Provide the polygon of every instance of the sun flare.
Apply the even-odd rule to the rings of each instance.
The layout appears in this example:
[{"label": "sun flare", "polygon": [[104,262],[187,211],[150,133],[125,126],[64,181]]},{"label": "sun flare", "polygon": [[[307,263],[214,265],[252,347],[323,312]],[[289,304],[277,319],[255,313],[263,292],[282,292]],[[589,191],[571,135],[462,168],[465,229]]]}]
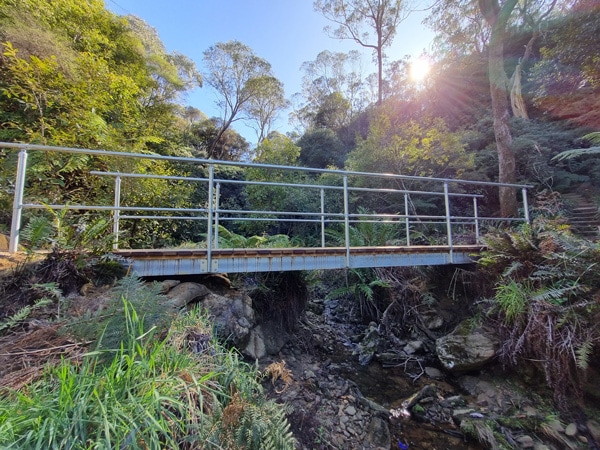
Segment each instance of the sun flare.
[{"label": "sun flare", "polygon": [[429,60],[424,58],[418,58],[411,62],[409,72],[410,77],[412,81],[419,82],[423,81],[428,75],[431,69],[431,64]]}]

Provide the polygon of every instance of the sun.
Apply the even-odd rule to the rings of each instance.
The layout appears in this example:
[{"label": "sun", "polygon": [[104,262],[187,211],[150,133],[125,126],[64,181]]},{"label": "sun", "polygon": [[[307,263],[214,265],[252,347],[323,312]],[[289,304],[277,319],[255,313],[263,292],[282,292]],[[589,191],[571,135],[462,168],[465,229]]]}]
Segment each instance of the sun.
[{"label": "sun", "polygon": [[416,82],[420,82],[424,80],[428,75],[431,69],[431,64],[429,60],[425,58],[421,57],[414,60],[410,63],[409,74],[411,80]]}]

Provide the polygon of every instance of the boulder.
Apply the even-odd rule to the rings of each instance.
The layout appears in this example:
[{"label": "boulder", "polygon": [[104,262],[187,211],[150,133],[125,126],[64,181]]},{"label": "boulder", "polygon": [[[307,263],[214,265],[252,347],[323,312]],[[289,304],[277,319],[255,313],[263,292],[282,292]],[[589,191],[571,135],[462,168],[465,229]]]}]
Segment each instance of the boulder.
[{"label": "boulder", "polygon": [[243,348],[247,345],[250,334],[250,330],[255,326],[255,315],[252,306],[252,301],[250,297],[237,291],[231,291],[225,296],[215,294],[209,291],[207,295],[203,297],[200,305],[205,308],[213,321],[216,333],[221,339],[226,340],[238,348]]},{"label": "boulder", "polygon": [[367,427],[367,432],[364,440],[364,444],[363,448],[368,449],[389,449],[391,446],[391,435],[387,421],[384,420],[378,417],[373,417]]},{"label": "boulder", "polygon": [[472,329],[469,322],[465,321],[458,325],[456,329],[450,334],[436,340],[436,351],[438,358],[446,370],[454,372],[465,372],[479,369],[494,359],[499,348],[499,339],[491,330],[481,327]]},{"label": "boulder", "polygon": [[197,301],[209,294],[211,292],[204,285],[197,283],[190,282],[178,283],[169,283],[161,285],[161,290],[166,290],[168,286],[171,286],[166,294],[168,305],[173,308],[184,308],[189,304],[195,301]]}]

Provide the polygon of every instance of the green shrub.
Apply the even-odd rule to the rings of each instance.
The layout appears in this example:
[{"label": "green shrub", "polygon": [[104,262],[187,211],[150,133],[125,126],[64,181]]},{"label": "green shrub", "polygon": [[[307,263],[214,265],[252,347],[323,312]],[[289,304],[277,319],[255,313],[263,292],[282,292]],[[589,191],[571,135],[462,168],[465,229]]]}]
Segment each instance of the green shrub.
[{"label": "green shrub", "polygon": [[479,268],[496,288],[493,303],[488,318],[496,323],[504,341],[500,357],[505,364],[517,365],[537,361],[542,368],[547,384],[554,390],[556,403],[563,409],[568,409],[572,402],[582,398],[587,366],[591,355],[600,340],[600,330],[597,325],[600,318],[600,273],[597,269],[600,262],[600,245],[574,236],[565,226],[540,218],[530,225],[526,224],[515,230],[503,230],[488,234],[484,239],[487,248],[479,262]]}]

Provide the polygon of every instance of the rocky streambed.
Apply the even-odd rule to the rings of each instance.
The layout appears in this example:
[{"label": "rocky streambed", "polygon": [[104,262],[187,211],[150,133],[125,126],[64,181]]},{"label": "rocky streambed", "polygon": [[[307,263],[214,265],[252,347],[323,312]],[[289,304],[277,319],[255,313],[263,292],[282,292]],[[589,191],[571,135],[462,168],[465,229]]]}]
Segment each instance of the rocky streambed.
[{"label": "rocky streambed", "polygon": [[421,334],[422,339],[398,343],[414,354],[393,368],[384,354],[383,361],[377,356],[366,365],[359,364],[361,340],[369,333],[369,326],[350,325],[346,316],[327,309],[342,307],[334,301],[326,305],[313,304],[303,317],[296,335],[277,354],[263,358],[260,365],[283,364],[288,372],[287,383],[280,378],[267,379],[265,386],[270,396],[294,406],[290,418],[300,449],[466,449],[503,448],[548,450],[597,448],[600,437],[600,425],[597,416],[580,423],[563,423],[551,405],[552,394],[541,385],[532,387],[502,371],[499,366],[493,363],[482,369],[456,374],[449,373],[431,351],[435,344]]},{"label": "rocky streambed", "polygon": [[519,376],[503,371],[493,357],[498,344],[493,335],[464,320],[450,330],[442,325],[452,322],[448,310],[461,311],[461,305],[438,304],[438,309],[430,308],[421,315],[420,326],[404,330],[403,337],[383,332],[381,323],[364,324],[354,316],[350,301],[311,299],[293,330],[286,331],[280,321],[266,313],[257,314],[250,298],[243,290],[231,289],[228,279],[220,278],[203,283],[164,282],[165,307],[177,310],[191,303],[200,303],[211,312],[217,329],[236,344],[249,360],[260,364],[267,396],[292,407],[288,417],[300,449],[470,449],[596,449],[600,438],[600,419],[593,407],[598,398],[591,396],[587,416],[578,421],[562,421],[551,403],[552,395],[542,381],[522,370]]}]

